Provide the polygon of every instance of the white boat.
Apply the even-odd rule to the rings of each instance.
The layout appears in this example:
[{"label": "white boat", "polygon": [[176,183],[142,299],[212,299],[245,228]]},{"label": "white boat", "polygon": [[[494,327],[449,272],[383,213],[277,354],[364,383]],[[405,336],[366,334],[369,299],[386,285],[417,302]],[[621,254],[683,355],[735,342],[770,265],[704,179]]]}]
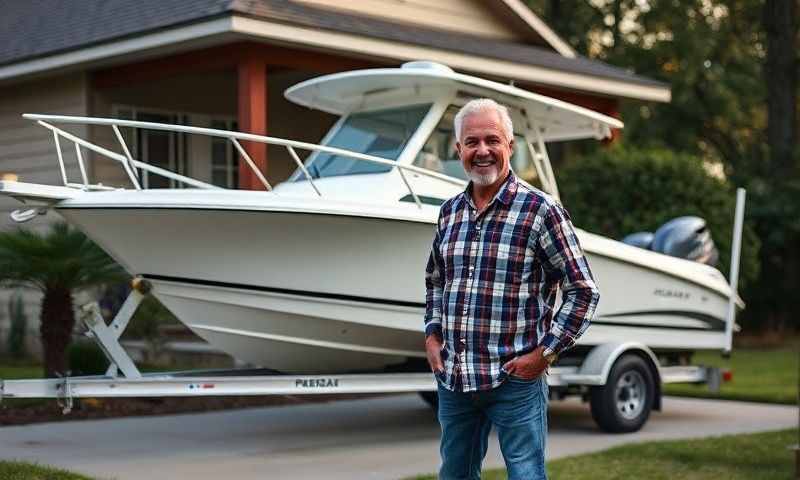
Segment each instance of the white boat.
[{"label": "white boat", "polygon": [[[558,199],[558,190],[544,143],[606,136],[622,122],[595,112],[511,86],[456,73],[442,65],[414,61],[399,68],[361,70],[318,77],[288,89],[285,96],[293,102],[341,116],[319,145],[222,130],[121,120],[43,115],[25,115],[53,132],[56,142],[71,142],[121,163],[135,188],[117,189],[63,178],[63,187],[0,181],[0,192],[25,201],[31,209],[13,214],[18,221],[28,220],[43,208],[54,209],[112,255],[127,271],[151,281],[154,294],[188,327],[212,345],[245,362],[286,373],[426,370],[423,345],[424,271],[441,202],[465,189],[465,176],[453,149],[452,118],[459,106],[474,97],[491,97],[511,107],[517,139],[512,168],[545,192]],[[642,249],[578,229],[578,235],[601,290],[601,301],[593,325],[578,343],[585,347],[626,340],[642,343],[657,353],[725,348],[729,303],[741,301],[716,268]],[[227,190],[132,159],[119,127],[165,130],[229,139],[252,168],[256,170],[239,140],[286,146],[299,168],[287,181],[272,188],[260,177],[269,191]],[[113,127],[122,153],[113,152],[70,134],[60,126],[76,123]],[[137,181],[143,169],[195,188],[143,189]],[[301,162],[297,150],[311,152]]]}]

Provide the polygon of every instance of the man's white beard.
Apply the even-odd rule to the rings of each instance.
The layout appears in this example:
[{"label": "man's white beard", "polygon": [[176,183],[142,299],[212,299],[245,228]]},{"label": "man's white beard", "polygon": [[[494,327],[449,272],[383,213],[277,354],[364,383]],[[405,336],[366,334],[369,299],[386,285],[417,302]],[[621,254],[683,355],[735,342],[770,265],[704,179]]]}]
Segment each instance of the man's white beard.
[{"label": "man's white beard", "polygon": [[475,173],[471,168],[468,174],[469,178],[471,179],[473,183],[479,186],[485,187],[491,185],[497,181],[499,174],[498,169],[494,168],[490,173],[485,174],[481,174]]}]

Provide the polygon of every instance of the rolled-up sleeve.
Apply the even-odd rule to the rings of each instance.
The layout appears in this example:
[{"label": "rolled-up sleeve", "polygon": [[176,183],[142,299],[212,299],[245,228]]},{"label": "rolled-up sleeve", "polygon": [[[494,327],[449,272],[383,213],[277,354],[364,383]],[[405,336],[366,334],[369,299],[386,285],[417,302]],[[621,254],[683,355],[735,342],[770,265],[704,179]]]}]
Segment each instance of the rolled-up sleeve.
[{"label": "rolled-up sleeve", "polygon": [[441,233],[441,218],[440,216],[428,261],[425,275],[426,297],[426,311],[424,321],[426,337],[436,333],[441,339],[442,335],[442,328],[441,324],[442,318],[443,274],[443,260],[440,253]]},{"label": "rolled-up sleeve", "polygon": [[547,210],[538,237],[538,244],[540,260],[548,277],[554,281],[559,281],[562,292],[562,305],[555,314],[549,330],[538,343],[545,347],[543,355],[558,354],[573,346],[579,337],[587,330],[594,315],[600,296],[586,258],[581,248],[568,213],[559,204],[552,204]]}]

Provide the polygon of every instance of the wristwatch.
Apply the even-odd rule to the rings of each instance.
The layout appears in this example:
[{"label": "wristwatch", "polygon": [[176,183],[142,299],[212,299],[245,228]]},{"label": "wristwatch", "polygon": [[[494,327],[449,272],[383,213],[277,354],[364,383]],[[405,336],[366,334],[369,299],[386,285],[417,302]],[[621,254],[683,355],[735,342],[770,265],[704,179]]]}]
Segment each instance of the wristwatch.
[{"label": "wristwatch", "polygon": [[551,353],[543,355],[543,357],[546,361],[548,365],[549,366],[550,366],[557,360],[558,356],[556,353]]}]

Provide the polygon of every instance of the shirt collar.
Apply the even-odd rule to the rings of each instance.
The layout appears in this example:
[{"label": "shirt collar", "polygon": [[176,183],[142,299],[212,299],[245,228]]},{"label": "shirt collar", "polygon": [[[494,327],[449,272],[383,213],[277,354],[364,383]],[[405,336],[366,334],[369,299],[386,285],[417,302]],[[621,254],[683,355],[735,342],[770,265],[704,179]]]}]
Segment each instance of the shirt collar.
[{"label": "shirt collar", "polygon": [[[516,194],[518,187],[517,179],[512,170],[509,170],[508,176],[498,191],[489,203],[490,204],[497,200],[507,206],[510,205]],[[466,201],[470,206],[475,207],[471,194],[474,182],[470,181],[463,194]]]}]

